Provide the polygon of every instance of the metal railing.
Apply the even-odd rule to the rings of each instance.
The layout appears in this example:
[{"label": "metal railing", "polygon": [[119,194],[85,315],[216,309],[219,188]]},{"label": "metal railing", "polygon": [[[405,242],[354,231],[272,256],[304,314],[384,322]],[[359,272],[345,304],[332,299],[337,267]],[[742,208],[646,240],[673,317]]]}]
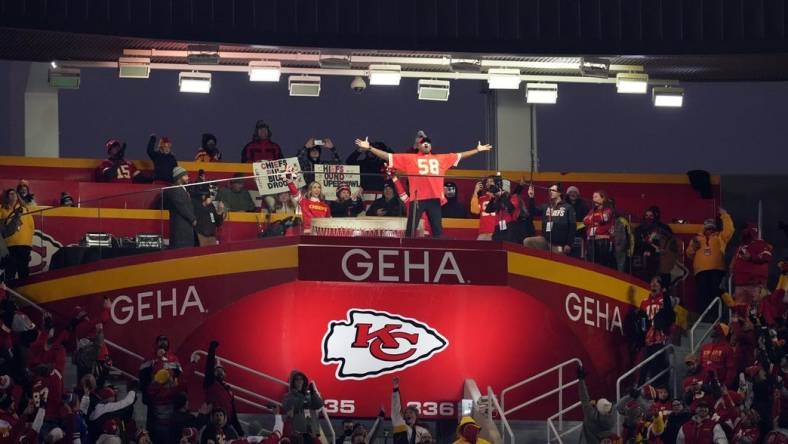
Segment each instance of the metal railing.
[{"label": "metal railing", "polygon": [[583,426],[582,422],[565,430],[559,431],[554,422],[556,418],[562,417],[566,413],[582,405],[581,401],[577,401],[577,402],[568,407],[566,407],[547,419],[547,443],[549,444],[554,440],[561,444],[563,444],[563,437],[564,437],[578,430]]},{"label": "metal railing", "polygon": [[510,440],[508,444],[515,444],[515,435],[507,419],[506,418],[502,407],[494,393],[492,387],[488,385],[487,392],[488,399],[491,407],[487,411],[488,418],[492,424],[493,422],[493,410],[498,410],[500,418],[499,420],[500,426],[501,444],[506,444],[505,436],[508,435]]},{"label": "metal railing", "polygon": [[[216,356],[217,362],[236,368],[268,381],[285,387],[289,387],[288,382],[228,359]],[[230,387],[239,392],[263,401],[266,403],[278,406],[282,405],[280,401],[251,391],[233,384],[228,384]],[[327,425],[331,439],[328,443],[334,443],[336,438],[335,432],[329,416],[323,406],[319,411]],[[262,404],[241,397],[235,396],[238,400],[246,404],[263,410],[270,413],[270,408]],[[191,356],[200,355],[207,356],[207,352],[203,350],[195,350]],[[198,376],[205,377],[204,372],[194,371]],[[321,396],[316,383],[313,384],[318,396]]]},{"label": "metal railing", "polygon": [[[582,361],[577,358],[572,358],[528,378],[502,390],[501,393],[502,416],[507,416],[515,412],[557,393],[558,395],[558,413],[553,416],[557,416],[559,423],[559,430],[563,430],[563,417],[564,413],[567,409],[563,409],[563,395],[564,389],[574,386],[578,383],[577,379],[572,377],[570,382],[564,384],[564,368],[573,364],[575,366],[582,365]],[[512,408],[506,409],[505,398],[508,393],[554,372],[558,373],[558,386],[555,388],[522,403]]]},{"label": "metal railing", "polygon": [[[673,381],[673,388],[672,393],[675,398],[677,391],[677,386],[676,373],[674,370],[673,356],[675,351],[675,346],[668,344],[655,353],[648,357],[618,378],[616,384],[616,401],[614,409],[622,399],[622,384],[626,379],[644,368],[648,364],[659,357],[664,355],[668,360],[666,368],[650,378],[642,384],[635,385],[638,391],[644,386],[651,384],[668,373],[670,373]],[[616,429],[619,436],[621,432],[621,415],[616,414]]]},{"label": "metal railing", "polygon": [[[726,307],[723,306],[724,302],[720,297],[716,297],[704,310],[690,329],[689,333],[690,341],[690,349],[692,353],[696,353],[697,349],[710,334],[718,323],[722,321],[723,315],[723,311]],[[709,322],[704,322],[708,313],[715,308],[717,309],[717,314],[710,326],[700,337],[697,342],[694,338],[698,335],[696,332],[703,324]],[[728,289],[728,293],[732,296],[732,276],[729,276],[727,285]],[[729,313],[730,318],[730,310],[728,307]]]},{"label": "metal railing", "polygon": [[[32,307],[42,314],[48,312],[42,306],[14,290],[10,288],[6,287],[6,292],[28,305]],[[145,358],[140,355],[105,338],[104,343],[109,347],[119,351],[125,354],[141,361],[145,361]],[[136,376],[121,369],[113,366],[112,369],[117,372],[133,380],[138,380],[137,376]]]}]

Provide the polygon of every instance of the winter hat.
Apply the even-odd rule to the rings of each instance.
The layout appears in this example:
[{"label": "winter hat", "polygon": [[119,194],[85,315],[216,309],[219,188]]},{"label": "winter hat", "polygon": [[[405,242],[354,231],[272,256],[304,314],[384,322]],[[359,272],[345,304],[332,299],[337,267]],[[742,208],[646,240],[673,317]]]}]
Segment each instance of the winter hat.
[{"label": "winter hat", "polygon": [[709,404],[705,400],[701,399],[694,402],[693,402],[692,406],[692,410],[693,412],[697,410],[698,408],[703,407],[707,408],[708,409],[710,408]]},{"label": "winter hat", "polygon": [[599,412],[604,415],[609,414],[612,410],[612,403],[608,400],[604,398],[600,398],[596,403],[596,407]]},{"label": "winter hat", "polygon": [[713,218],[708,218],[704,220],[703,224],[703,228],[706,229],[715,229],[717,228],[717,224],[715,219]]},{"label": "winter hat", "polygon": [[166,383],[170,380],[170,372],[166,369],[160,369],[155,373],[154,377],[154,381],[159,384],[162,385]]},{"label": "winter hat", "polygon": [[575,192],[579,195],[580,195],[580,191],[578,187],[574,186],[567,187],[566,194],[569,194],[574,191]]},{"label": "winter hat", "polygon": [[187,174],[187,170],[179,166],[175,166],[172,171],[173,181],[177,181],[182,176]]},{"label": "winter hat", "polygon": [[182,438],[185,438],[189,443],[196,444],[197,442],[198,435],[198,431],[196,428],[188,427],[189,428],[184,428],[182,431]]},{"label": "winter hat", "polygon": [[105,148],[108,154],[112,147],[121,145],[120,141],[116,139],[109,139],[105,144]]},{"label": "winter hat", "polygon": [[162,137],[159,141],[158,147],[160,149],[164,147],[172,148],[172,144],[169,138],[167,137]]},{"label": "winter hat", "polygon": [[24,179],[21,179],[18,181],[17,190],[21,188],[22,187],[27,187],[29,191],[29,183],[28,181]]},{"label": "winter hat", "polygon": [[349,185],[345,182],[340,182],[338,186],[337,187],[336,193],[337,197],[338,197],[341,191],[346,190],[350,193],[351,191],[351,189]]},{"label": "winter hat", "polygon": [[217,139],[213,134],[207,133],[203,133],[202,135],[202,139],[201,146],[204,148],[210,140],[213,140],[215,144],[217,143]]},{"label": "winter hat", "polygon": [[258,120],[256,123],[255,128],[254,139],[257,139],[257,130],[264,128],[268,130],[269,138],[272,137],[272,132],[270,127],[266,122],[262,120]]},{"label": "winter hat", "polygon": [[61,192],[60,201],[60,205],[63,206],[70,205],[74,204],[72,196],[67,192]]}]

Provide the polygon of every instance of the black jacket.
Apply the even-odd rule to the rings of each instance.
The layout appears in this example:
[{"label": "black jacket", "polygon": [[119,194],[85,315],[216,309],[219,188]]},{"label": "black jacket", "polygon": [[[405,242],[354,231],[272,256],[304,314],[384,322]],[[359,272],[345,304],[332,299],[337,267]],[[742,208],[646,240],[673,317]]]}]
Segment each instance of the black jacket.
[{"label": "black jacket", "polygon": [[343,202],[335,201],[331,201],[329,204],[331,211],[331,217],[355,217],[364,211],[364,205],[362,199],[350,199]]},{"label": "black jacket", "polygon": [[169,211],[170,248],[176,248],[191,247],[195,245],[195,233],[193,224],[196,220],[191,197],[185,187],[176,186],[176,187],[165,189],[164,194],[165,202],[165,206]]},{"label": "black jacket", "polygon": [[[549,203],[536,207],[534,198],[529,198],[528,203],[528,211],[533,217],[538,216],[542,216],[542,234],[549,243],[558,246],[572,246],[574,242],[576,227],[576,218],[574,208],[564,201],[560,201],[553,205]],[[551,230],[547,231],[548,224],[551,226]]]},{"label": "black jacket", "polygon": [[378,216],[377,210],[382,209],[386,211],[382,216],[391,217],[401,217],[405,216],[405,207],[401,200],[396,195],[392,199],[387,201],[384,196],[379,198],[374,201],[366,212],[366,216]]},{"label": "black jacket", "polygon": [[154,166],[153,180],[165,181],[168,183],[172,183],[172,171],[177,165],[177,159],[172,153],[164,154],[156,150],[155,151],[156,137],[151,135],[147,147],[147,153],[149,157],[153,162]]},{"label": "black jacket", "polygon": [[323,160],[322,157],[323,149],[319,146],[315,146],[321,151],[321,157],[318,157],[317,161],[313,161],[309,156],[309,151],[314,148],[308,148],[305,146],[298,150],[297,156],[301,170],[304,174],[304,178],[307,184],[307,185],[314,180],[314,164],[341,164],[341,161],[336,148],[326,150],[331,154],[331,160]]},{"label": "black jacket", "polygon": [[381,191],[385,180],[382,171],[384,161],[368,152],[363,153],[364,157],[360,159],[362,153],[355,149],[346,159],[345,164],[350,165],[358,165],[361,175],[361,185],[363,189],[368,190]]},{"label": "black jacket", "polygon": [[197,221],[196,230],[201,235],[210,237],[216,235],[217,227],[221,226],[223,222],[223,217],[217,212],[216,207],[212,204],[205,206],[202,205],[201,198],[196,198],[193,200],[195,217]]}]

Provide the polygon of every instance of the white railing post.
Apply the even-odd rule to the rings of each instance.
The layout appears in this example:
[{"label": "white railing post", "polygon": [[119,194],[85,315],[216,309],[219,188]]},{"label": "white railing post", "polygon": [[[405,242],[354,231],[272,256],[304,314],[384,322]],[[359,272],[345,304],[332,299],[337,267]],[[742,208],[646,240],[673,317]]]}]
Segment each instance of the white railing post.
[{"label": "white railing post", "polygon": [[558,368],[559,390],[558,396],[559,412],[561,412],[559,416],[559,430],[563,430],[563,412],[562,414],[563,406],[563,366]]},{"label": "white railing post", "polygon": [[[635,384],[638,390],[644,386],[652,383],[662,377],[668,372],[670,372],[674,378],[674,388],[675,386],[675,372],[670,360],[671,356],[674,354],[675,348],[672,344],[668,344],[623,374],[617,379],[616,386],[616,401],[614,404],[614,408],[623,397],[621,391],[623,381],[630,376],[634,374],[641,369],[648,363],[660,356],[664,354],[668,356],[668,367],[650,378],[642,384]],[[621,423],[620,416],[616,411],[616,431],[620,436],[621,430]],[[671,355],[667,355],[670,351]]]}]

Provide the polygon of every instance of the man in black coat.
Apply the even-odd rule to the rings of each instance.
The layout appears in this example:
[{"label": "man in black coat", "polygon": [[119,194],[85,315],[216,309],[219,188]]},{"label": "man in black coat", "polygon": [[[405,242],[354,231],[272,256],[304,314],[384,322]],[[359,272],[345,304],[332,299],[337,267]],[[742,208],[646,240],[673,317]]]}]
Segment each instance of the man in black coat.
[{"label": "man in black coat", "polygon": [[189,183],[189,177],[187,171],[181,167],[176,167],[172,169],[173,181],[173,187],[165,189],[164,194],[165,203],[166,207],[169,211],[170,248],[176,248],[191,247],[195,246],[195,233],[196,219],[192,202],[191,197],[185,185]]}]

